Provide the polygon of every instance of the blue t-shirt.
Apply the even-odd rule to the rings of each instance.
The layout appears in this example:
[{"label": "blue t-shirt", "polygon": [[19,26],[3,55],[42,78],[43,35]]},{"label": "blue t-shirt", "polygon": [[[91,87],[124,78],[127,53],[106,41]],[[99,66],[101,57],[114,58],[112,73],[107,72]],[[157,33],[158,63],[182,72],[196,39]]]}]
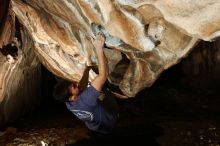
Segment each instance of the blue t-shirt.
[{"label": "blue t-shirt", "polygon": [[98,98],[101,94],[100,92],[95,89],[91,84],[90,86],[86,88],[83,92],[79,94],[76,101],[72,102],[66,102],[66,105],[69,110],[76,116],[80,119],[85,122],[86,126],[90,129],[94,131],[105,133],[109,132],[113,128],[116,123],[117,117],[117,115],[113,114],[111,114],[104,109],[98,102]]}]

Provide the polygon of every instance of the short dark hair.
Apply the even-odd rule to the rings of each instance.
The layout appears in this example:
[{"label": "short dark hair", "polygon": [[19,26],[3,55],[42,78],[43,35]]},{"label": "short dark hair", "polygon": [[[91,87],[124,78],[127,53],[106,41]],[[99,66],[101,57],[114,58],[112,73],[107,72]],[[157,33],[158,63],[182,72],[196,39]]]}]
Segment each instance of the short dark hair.
[{"label": "short dark hair", "polygon": [[54,85],[53,93],[53,97],[58,101],[63,102],[67,102],[69,101],[69,97],[73,94],[70,93],[69,87],[72,83],[72,82],[65,80],[59,80],[55,86]]}]

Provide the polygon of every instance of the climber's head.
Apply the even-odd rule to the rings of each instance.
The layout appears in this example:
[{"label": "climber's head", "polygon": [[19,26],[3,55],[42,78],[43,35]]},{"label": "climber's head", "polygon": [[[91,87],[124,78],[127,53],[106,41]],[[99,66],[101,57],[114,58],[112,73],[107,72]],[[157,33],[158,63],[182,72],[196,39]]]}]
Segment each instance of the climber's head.
[{"label": "climber's head", "polygon": [[74,101],[76,100],[80,90],[79,89],[78,83],[64,80],[63,80],[61,81],[60,81],[55,85],[53,93],[54,98],[59,101],[63,102]]},{"label": "climber's head", "polygon": [[69,98],[69,101],[75,101],[76,100],[79,93],[79,88],[78,83],[71,83],[68,88],[69,88],[69,93],[70,91],[71,95]]}]

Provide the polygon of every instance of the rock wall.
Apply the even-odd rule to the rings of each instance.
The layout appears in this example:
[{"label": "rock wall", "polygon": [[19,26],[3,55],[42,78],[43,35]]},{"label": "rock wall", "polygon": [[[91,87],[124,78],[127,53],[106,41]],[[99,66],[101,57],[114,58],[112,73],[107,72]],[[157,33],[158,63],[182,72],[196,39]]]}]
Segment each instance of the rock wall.
[{"label": "rock wall", "polygon": [[189,55],[189,56],[182,61],[180,65],[181,67],[182,76],[181,76],[183,83],[184,83],[192,87],[192,88],[196,88],[205,90],[209,89],[210,90],[214,90],[218,91],[219,90],[220,80],[220,75],[219,77],[220,69],[220,37],[213,42],[209,42],[201,41],[193,50]]},{"label": "rock wall", "polygon": [[[12,122],[23,115],[29,113],[34,110],[39,103],[41,99],[41,91],[40,87],[41,79],[41,65],[33,49],[33,43],[28,34],[26,30],[21,27],[17,26],[19,30],[13,34],[15,38],[13,40],[9,39],[7,40],[12,43],[3,46],[0,50],[0,82],[0,126],[4,125],[8,123]],[[15,18],[10,20],[14,20],[11,26],[15,26],[19,24],[15,22]],[[5,31],[13,31],[13,27],[10,29],[5,29]],[[13,18],[13,15],[10,15],[10,18]],[[10,33],[4,33],[10,35]]]}]

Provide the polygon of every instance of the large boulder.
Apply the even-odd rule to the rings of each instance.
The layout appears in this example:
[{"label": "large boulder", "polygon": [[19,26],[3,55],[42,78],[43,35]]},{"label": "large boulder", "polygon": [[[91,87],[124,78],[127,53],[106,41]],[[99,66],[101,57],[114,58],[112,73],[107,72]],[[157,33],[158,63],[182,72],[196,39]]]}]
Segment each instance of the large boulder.
[{"label": "large boulder", "polygon": [[[50,71],[56,75],[69,80],[78,81],[82,78],[82,73],[87,65],[92,66],[97,65],[97,58],[90,39],[99,31],[103,31],[106,36],[106,47],[105,51],[109,61],[110,71],[109,82],[120,88],[124,95],[128,97],[133,97],[141,90],[147,87],[150,87],[162,72],[164,70],[177,63],[185,56],[196,43],[198,39],[194,33],[189,31],[185,33],[189,28],[176,24],[177,19],[182,25],[182,16],[178,14],[181,12],[187,12],[191,10],[189,7],[185,8],[179,8],[179,3],[173,2],[165,3],[145,1],[122,1],[118,0],[112,1],[108,0],[104,1],[86,1],[82,0],[70,1],[63,0],[57,1],[43,0],[45,1],[37,1],[29,0],[25,2],[14,0],[12,2],[12,8],[20,22],[26,28],[33,40],[36,52],[40,60]],[[167,7],[177,8],[174,15],[178,18],[167,19],[171,17]],[[90,71],[90,81],[96,76],[96,72]],[[214,9],[207,7],[207,11],[216,11],[218,14],[218,9]],[[193,2],[194,6],[199,6],[202,4]],[[193,23],[190,18],[187,22],[185,17],[184,20],[188,23]],[[187,3],[182,0],[184,6]],[[217,0],[214,4],[218,6]],[[216,16],[216,21],[219,19]],[[197,24],[190,24],[195,26]]]}]

